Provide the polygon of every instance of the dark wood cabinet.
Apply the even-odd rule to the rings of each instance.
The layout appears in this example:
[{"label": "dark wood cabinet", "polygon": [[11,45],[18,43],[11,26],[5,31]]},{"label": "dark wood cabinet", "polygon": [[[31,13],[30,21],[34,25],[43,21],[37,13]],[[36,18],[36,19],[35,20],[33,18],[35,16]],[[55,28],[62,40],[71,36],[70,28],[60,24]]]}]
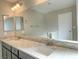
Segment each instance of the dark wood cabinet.
[{"label": "dark wood cabinet", "polygon": [[2,43],[2,58],[5,59],[19,59],[19,54],[18,53],[19,51],[7,44],[3,42]]},{"label": "dark wood cabinet", "polygon": [[2,58],[5,59],[38,59],[28,54],[18,50],[18,49],[15,48],[10,46],[7,44],[3,42],[2,43]]},{"label": "dark wood cabinet", "polygon": [[37,59],[37,58],[25,53],[21,51],[19,51],[19,55],[20,59]]},{"label": "dark wood cabinet", "polygon": [[12,59],[11,56],[11,46],[8,45],[3,42],[2,43],[2,58],[5,59]]},{"label": "dark wood cabinet", "polygon": [[7,59],[7,51],[3,46],[2,48],[2,57],[3,59]]}]

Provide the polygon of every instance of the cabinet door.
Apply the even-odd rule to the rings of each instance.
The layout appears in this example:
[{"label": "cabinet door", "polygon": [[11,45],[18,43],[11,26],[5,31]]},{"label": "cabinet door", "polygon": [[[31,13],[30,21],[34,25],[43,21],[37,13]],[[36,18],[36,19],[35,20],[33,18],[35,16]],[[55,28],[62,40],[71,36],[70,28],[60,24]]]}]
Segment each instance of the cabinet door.
[{"label": "cabinet door", "polygon": [[38,59],[35,57],[33,57],[23,52],[19,51],[19,55],[20,59]]},{"label": "cabinet door", "polygon": [[19,57],[18,57],[13,54],[12,55],[12,59],[19,59]]},{"label": "cabinet door", "polygon": [[11,59],[11,52],[7,50],[7,59]]},{"label": "cabinet door", "polygon": [[19,50],[13,47],[12,48],[12,53],[13,53],[18,56],[18,52]]},{"label": "cabinet door", "polygon": [[7,52],[6,54],[7,50],[3,47],[2,48],[2,57],[3,59],[7,59]]}]

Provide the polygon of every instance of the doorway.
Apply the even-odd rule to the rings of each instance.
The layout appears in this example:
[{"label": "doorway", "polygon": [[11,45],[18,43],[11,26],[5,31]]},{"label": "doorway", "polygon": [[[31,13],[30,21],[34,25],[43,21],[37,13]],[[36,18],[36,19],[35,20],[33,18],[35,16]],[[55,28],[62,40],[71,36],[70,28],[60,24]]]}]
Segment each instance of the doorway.
[{"label": "doorway", "polygon": [[66,12],[68,13],[63,13],[58,15],[58,39],[61,40],[72,40],[72,12]]}]

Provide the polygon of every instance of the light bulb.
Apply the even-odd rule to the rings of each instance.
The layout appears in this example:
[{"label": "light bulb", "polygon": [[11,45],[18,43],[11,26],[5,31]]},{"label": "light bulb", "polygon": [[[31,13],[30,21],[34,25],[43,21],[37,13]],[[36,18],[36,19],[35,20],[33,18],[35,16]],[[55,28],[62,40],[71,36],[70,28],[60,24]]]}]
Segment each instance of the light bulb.
[{"label": "light bulb", "polygon": [[18,2],[16,5],[17,8],[20,8],[20,4]]},{"label": "light bulb", "polygon": [[15,10],[13,6],[11,9],[13,12]]}]

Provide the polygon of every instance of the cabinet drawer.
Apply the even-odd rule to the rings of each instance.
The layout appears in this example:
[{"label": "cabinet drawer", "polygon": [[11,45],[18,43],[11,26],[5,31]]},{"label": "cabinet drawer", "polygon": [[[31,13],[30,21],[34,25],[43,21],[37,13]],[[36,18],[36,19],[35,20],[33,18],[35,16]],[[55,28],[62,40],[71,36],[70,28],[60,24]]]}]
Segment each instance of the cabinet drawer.
[{"label": "cabinet drawer", "polygon": [[11,50],[11,46],[3,42],[2,41],[2,46],[10,50]]},{"label": "cabinet drawer", "polygon": [[18,57],[18,49],[17,49],[13,47],[12,48],[12,53],[16,54]]},{"label": "cabinet drawer", "polygon": [[19,55],[20,59],[37,59],[37,58],[29,55],[21,51],[19,51]]}]

